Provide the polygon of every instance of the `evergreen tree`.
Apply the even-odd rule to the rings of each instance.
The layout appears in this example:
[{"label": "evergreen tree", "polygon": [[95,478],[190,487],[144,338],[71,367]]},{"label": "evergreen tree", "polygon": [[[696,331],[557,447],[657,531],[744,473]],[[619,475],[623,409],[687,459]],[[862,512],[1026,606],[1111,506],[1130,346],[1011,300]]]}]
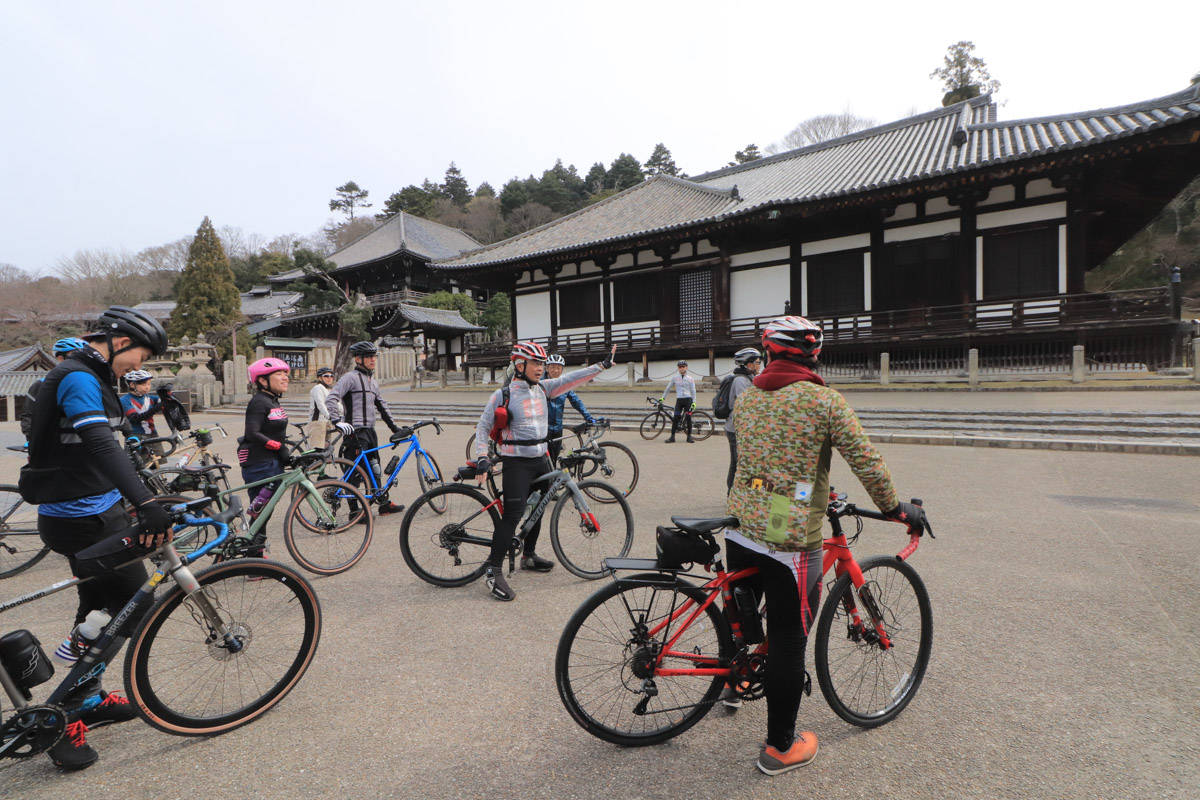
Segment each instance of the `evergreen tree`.
[{"label": "evergreen tree", "polygon": [[675,176],[679,176],[679,169],[675,162],[669,149],[662,143],[657,143],[651,155],[645,164],[645,170],[647,177],[653,177],[660,174]]},{"label": "evergreen tree", "polygon": [[496,292],[488,301],[485,309],[480,316],[478,323],[486,327],[488,336],[495,337],[507,335],[511,328],[511,306],[509,298],[504,292]]},{"label": "evergreen tree", "polygon": [[340,211],[348,215],[350,221],[354,221],[356,208],[368,208],[373,205],[365,201],[370,192],[360,188],[355,181],[348,181],[347,183],[334,189],[338,196],[330,200],[329,207],[331,211]]},{"label": "evergreen tree", "polygon": [[169,324],[170,336],[176,340],[185,335],[195,338],[197,334],[222,334],[242,319],[240,307],[240,296],[230,264],[211,221],[205,217],[189,247],[187,261],[179,282],[176,305]]},{"label": "evergreen tree", "polygon": [[502,188],[499,197],[502,215],[506,218],[517,208],[531,202],[532,196],[531,185],[536,186],[537,180],[531,176],[523,180],[515,177],[506,182]]},{"label": "evergreen tree", "polygon": [[735,166],[757,160],[762,158],[763,156],[756,144],[750,143],[746,148],[735,153],[735,160],[728,163],[727,166]]},{"label": "evergreen tree", "polygon": [[640,163],[631,154],[621,153],[612,163],[607,173],[605,187],[615,189],[619,191],[626,189],[643,181],[645,177]]},{"label": "evergreen tree", "polygon": [[595,195],[604,191],[607,184],[607,170],[601,162],[597,162],[592,165],[584,180],[586,189],[590,195]]},{"label": "evergreen tree", "polygon": [[964,40],[948,47],[942,67],[933,71],[929,77],[940,79],[945,90],[942,103],[947,106],[973,98],[985,93],[995,93],[1000,87],[999,81],[992,79],[983,60],[973,54],[975,47],[973,42]]},{"label": "evergreen tree", "polygon": [[479,185],[475,191],[475,197],[496,197],[496,190],[487,182],[485,181]]},{"label": "evergreen tree", "polygon": [[438,196],[427,189],[416,185],[410,185],[390,195],[385,202],[382,213],[375,215],[377,219],[384,220],[402,211],[420,217],[429,218],[432,212]]},{"label": "evergreen tree", "polygon": [[479,314],[475,302],[469,294],[463,293],[454,293],[447,291],[438,291],[428,295],[420,301],[420,306],[430,308],[458,311],[468,323],[475,324]]},{"label": "evergreen tree", "polygon": [[472,196],[468,182],[452,160],[445,174],[444,182],[440,187],[442,194],[448,198],[461,209],[465,208]]}]

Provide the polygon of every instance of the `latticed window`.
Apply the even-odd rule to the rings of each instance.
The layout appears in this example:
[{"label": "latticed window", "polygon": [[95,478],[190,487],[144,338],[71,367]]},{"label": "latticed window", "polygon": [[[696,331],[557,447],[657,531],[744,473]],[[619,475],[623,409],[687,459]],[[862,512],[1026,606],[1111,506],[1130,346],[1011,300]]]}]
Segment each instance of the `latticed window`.
[{"label": "latticed window", "polygon": [[711,269],[699,269],[681,273],[679,277],[679,316],[681,337],[703,337],[711,334],[713,314]]},{"label": "latticed window", "polygon": [[807,263],[808,314],[813,317],[826,317],[857,313],[863,311],[864,305],[863,255],[859,252],[826,254],[809,257]]}]

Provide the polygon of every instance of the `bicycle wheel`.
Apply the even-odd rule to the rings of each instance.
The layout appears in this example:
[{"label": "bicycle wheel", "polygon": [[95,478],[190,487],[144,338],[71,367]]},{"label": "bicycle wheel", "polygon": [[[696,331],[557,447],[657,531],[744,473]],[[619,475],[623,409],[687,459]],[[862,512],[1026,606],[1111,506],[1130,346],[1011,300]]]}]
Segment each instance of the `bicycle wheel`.
[{"label": "bicycle wheel", "polygon": [[16,485],[0,485],[0,579],[16,575],[30,568],[45,558],[50,551],[38,535],[37,506],[24,502]]},{"label": "bicycle wheel", "polygon": [[[209,735],[223,733],[255,720],[285,697],[305,673],[316,651],[322,627],[321,607],[311,585],[294,569],[272,561],[249,559],[221,563],[195,573],[202,590],[190,597],[176,585],[153,605],[130,640],[125,661],[125,687],[133,706],[147,723],[164,732],[180,735]],[[208,622],[203,610],[207,604],[241,642],[242,649],[234,654]]]},{"label": "bicycle wheel", "polygon": [[[593,462],[589,462],[597,478],[618,489],[624,496],[628,496],[636,486],[639,476],[639,464],[631,449],[624,445],[613,441],[606,441],[597,443],[604,456],[604,465],[598,465]],[[590,489],[584,489],[589,498],[601,503],[612,502],[611,496],[604,492],[593,493]]]},{"label": "bicycle wheel", "polygon": [[465,451],[467,460],[475,460],[475,451],[476,433],[472,433],[467,442]]},{"label": "bicycle wheel", "polygon": [[[634,536],[633,517],[629,505],[619,491],[603,481],[591,480],[576,484],[587,497],[604,494],[608,499],[584,509],[575,508],[574,494],[566,490],[555,504],[550,521],[550,537],[556,557],[570,573],[582,578],[595,580],[610,573],[601,561],[608,557],[624,557],[630,550]],[[563,511],[569,506],[576,509],[578,518],[562,520]]]},{"label": "bicycle wheel", "polygon": [[692,413],[692,437],[697,441],[702,441],[710,437],[715,430],[715,424],[714,419],[706,412],[696,411]]},{"label": "bicycle wheel", "polygon": [[[888,723],[904,709],[919,688],[930,658],[933,631],[931,605],[924,583],[911,565],[888,556],[875,556],[860,562],[865,582],[863,590],[855,590],[848,573],[836,580],[820,614],[816,632],[815,665],[820,688],[833,711],[846,722],[868,729]],[[893,647],[880,649],[878,629],[872,619],[879,620]],[[851,607],[859,613],[861,624],[855,624],[848,614]]]},{"label": "bicycle wheel", "polygon": [[[466,585],[483,575],[490,553],[492,537],[501,520],[496,503],[474,488],[456,484],[449,484],[435,488],[423,495],[410,506],[402,522],[399,536],[402,555],[409,568],[421,579],[436,586],[449,587]],[[440,503],[445,505],[440,512],[435,506]]]},{"label": "bicycle wheel", "polygon": [[[432,454],[422,450],[417,456],[416,463],[419,484],[423,495],[427,494],[434,488],[444,485],[444,476]],[[445,496],[439,496],[431,499],[430,506],[436,513],[444,513],[446,509]]]},{"label": "bicycle wheel", "polygon": [[[668,619],[683,603],[676,592],[699,604],[708,596],[697,586],[652,572],[621,579],[600,589],[584,602],[567,623],[559,641],[555,663],[555,678],[560,698],[573,719],[591,735],[622,746],[644,746],[658,744],[687,730],[706,715],[718,698],[727,678],[719,675],[656,675],[655,660],[665,639],[680,634],[669,654],[662,657],[661,668],[686,669],[729,665],[734,646],[727,621],[714,602],[685,630],[679,631],[693,609],[652,638],[647,632]],[[650,697],[645,690],[653,687],[658,693]],[[707,657],[697,662],[694,656]]]},{"label": "bicycle wheel", "polygon": [[658,412],[653,412],[645,417],[642,421],[639,428],[639,432],[643,439],[650,440],[656,439],[663,431],[671,427],[672,422],[670,417]]},{"label": "bicycle wheel", "polygon": [[365,496],[356,488],[340,480],[327,479],[315,482],[314,487],[325,508],[318,508],[317,499],[305,491],[292,500],[283,524],[284,541],[290,555],[305,569],[316,574],[332,575],[347,571],[361,559],[371,543],[374,525]]}]

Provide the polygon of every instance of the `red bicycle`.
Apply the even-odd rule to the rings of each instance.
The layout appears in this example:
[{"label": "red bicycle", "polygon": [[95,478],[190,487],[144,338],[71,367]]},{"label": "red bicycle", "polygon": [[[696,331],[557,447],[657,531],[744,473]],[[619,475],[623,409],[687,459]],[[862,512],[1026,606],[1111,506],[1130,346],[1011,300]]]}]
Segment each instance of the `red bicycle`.
[{"label": "red bicycle", "polygon": [[[687,730],[706,715],[728,685],[743,701],[763,697],[768,642],[746,632],[762,628],[758,609],[740,610],[733,598],[734,583],[757,573],[756,567],[727,573],[712,532],[738,526],[737,518],[695,519],[672,517],[672,521],[683,533],[709,544],[712,577],[701,586],[684,579],[691,565],[671,569],[652,559],[606,558],[616,580],[589,597],[568,621],[558,644],[555,672],[560,697],[573,719],[592,735],[625,747],[658,744]],[[921,684],[930,657],[933,633],[931,603],[924,583],[906,559],[918,548],[919,534],[911,534],[909,544],[896,556],[874,556],[857,563],[850,550],[862,529],[862,519],[886,520],[882,513],[850,504],[845,494],[832,494],[827,514],[833,530],[824,543],[823,576],[832,568],[835,574],[814,633],[815,666],[820,687],[830,707],[845,721],[868,729],[895,719],[912,699]],[[854,517],[858,528],[847,538],[840,522],[844,517]],[[644,570],[637,575],[617,575],[628,570]]]}]

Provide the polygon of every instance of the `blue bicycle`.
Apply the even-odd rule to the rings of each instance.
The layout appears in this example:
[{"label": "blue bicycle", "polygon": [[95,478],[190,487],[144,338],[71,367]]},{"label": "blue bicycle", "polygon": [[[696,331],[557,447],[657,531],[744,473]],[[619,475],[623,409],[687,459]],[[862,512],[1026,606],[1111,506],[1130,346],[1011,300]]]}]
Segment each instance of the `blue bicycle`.
[{"label": "blue bicycle", "polygon": [[[388,494],[395,483],[399,473],[412,455],[416,454],[417,478],[423,495],[444,483],[444,476],[432,454],[422,447],[417,431],[423,427],[432,425],[439,436],[443,429],[435,418],[428,421],[420,421],[410,426],[403,426],[389,438],[388,444],[361,451],[346,470],[342,478],[345,482],[361,486],[362,493],[371,501],[381,506],[388,502]],[[387,478],[381,482],[375,473],[375,467],[379,462],[376,453],[386,449],[393,450],[405,442],[409,445],[402,457],[395,454],[381,472]],[[445,498],[440,498],[440,503],[435,503],[430,507],[440,515],[446,510]]]}]

